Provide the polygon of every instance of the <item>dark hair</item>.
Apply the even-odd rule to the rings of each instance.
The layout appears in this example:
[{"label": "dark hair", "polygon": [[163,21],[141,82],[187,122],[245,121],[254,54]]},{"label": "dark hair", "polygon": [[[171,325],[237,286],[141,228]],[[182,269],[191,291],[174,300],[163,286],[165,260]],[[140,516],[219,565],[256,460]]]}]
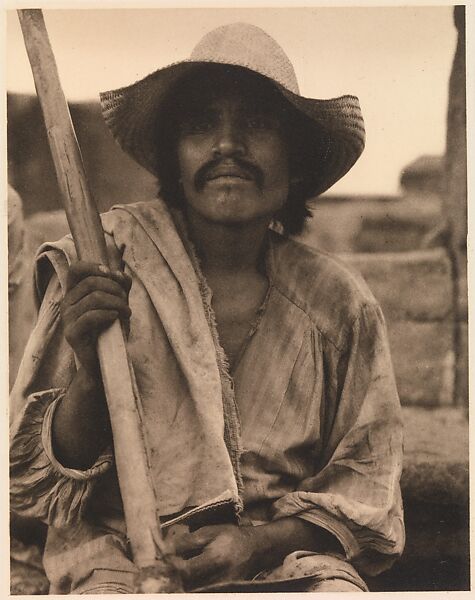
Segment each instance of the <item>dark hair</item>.
[{"label": "dark hair", "polygon": [[[298,111],[283,95],[278,88],[263,76],[242,68],[225,65],[210,64],[194,66],[190,74],[179,79],[168,94],[157,117],[155,133],[156,145],[156,169],[159,181],[159,195],[170,207],[183,208],[185,201],[179,181],[180,175],[176,153],[177,129],[181,117],[190,105],[190,101],[197,84],[202,86],[202,82],[206,80],[208,88],[219,89],[224,79],[236,82],[241,81],[244,76],[247,82],[255,83],[261,100],[272,103],[272,109],[278,111],[289,150],[289,166],[290,180],[289,193],[284,206],[274,218],[280,224],[286,234],[297,234],[302,231],[306,218],[310,216],[308,201],[315,196],[319,178],[314,165],[322,164],[321,158],[325,137],[322,131],[316,132],[314,122]],[[315,139],[320,139],[322,143],[316,146]]]}]

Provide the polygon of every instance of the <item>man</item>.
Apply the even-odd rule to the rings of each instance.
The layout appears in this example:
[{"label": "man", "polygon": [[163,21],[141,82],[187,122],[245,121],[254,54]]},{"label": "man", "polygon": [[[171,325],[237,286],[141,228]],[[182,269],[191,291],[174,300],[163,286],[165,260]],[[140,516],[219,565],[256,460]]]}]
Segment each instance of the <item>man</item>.
[{"label": "man", "polygon": [[16,405],[24,405],[14,426],[12,446],[12,507],[23,515],[40,517],[50,525],[44,562],[53,593],[126,593],[132,591],[134,568],[130,558],[112,453],[110,429],[95,347],[96,334],[119,316],[128,332],[128,347],[142,407],[144,431],[160,519],[174,541],[177,566],[188,589],[229,581],[280,582],[276,588],[322,591],[366,591],[358,572],[374,574],[388,567],[401,552],[405,541],[398,481],[401,469],[401,426],[398,400],[381,311],[365,284],[337,260],[293,242],[286,236],[302,229],[307,213],[306,200],[326,190],[351,168],[364,147],[364,129],[357,99],[350,96],[324,101],[300,97],[292,66],[281,48],[262,29],[239,23],[212,30],[195,48],[190,60],[160,70],[127,88],[101,95],[106,121],[122,147],[160,179],[160,198],[114,209],[102,217],[108,245],[118,270],[77,261],[69,238],[40,249],[36,285],[43,305],[14,392]]}]

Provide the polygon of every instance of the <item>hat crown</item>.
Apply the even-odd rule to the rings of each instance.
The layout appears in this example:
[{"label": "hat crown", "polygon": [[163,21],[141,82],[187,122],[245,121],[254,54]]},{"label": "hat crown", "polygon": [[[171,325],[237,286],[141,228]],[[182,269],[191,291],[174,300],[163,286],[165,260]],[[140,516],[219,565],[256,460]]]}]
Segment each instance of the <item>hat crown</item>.
[{"label": "hat crown", "polygon": [[190,57],[191,61],[202,62],[210,62],[235,65],[247,68],[276,81],[293,93],[299,94],[299,88],[294,69],[289,59],[281,47],[275,40],[259,27],[245,23],[234,23],[219,27],[206,34],[194,48]]}]

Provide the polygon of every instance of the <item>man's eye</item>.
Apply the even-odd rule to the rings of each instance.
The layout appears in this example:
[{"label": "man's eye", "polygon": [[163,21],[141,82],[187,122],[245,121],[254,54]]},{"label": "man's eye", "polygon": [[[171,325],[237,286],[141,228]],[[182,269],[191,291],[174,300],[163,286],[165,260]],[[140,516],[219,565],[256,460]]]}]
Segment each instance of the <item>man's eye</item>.
[{"label": "man's eye", "polygon": [[254,115],[248,116],[245,120],[246,126],[251,129],[265,130],[272,129],[276,129],[278,126],[277,120],[267,115]]},{"label": "man's eye", "polygon": [[193,119],[187,120],[181,124],[181,131],[183,134],[190,135],[204,133],[208,132],[213,126],[212,120],[208,118],[195,118]]}]

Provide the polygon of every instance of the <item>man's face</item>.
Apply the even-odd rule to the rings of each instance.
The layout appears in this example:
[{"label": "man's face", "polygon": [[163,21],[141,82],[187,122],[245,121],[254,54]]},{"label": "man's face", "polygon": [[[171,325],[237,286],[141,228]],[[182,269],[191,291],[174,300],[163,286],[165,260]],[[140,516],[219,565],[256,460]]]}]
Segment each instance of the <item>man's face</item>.
[{"label": "man's face", "polygon": [[289,160],[280,117],[275,105],[262,90],[263,83],[252,78],[220,77],[217,85],[210,91],[204,80],[194,89],[185,111],[180,116],[177,150],[178,165],[187,208],[208,221],[228,225],[243,225],[257,221],[270,219],[283,205],[287,199],[289,187]]}]

